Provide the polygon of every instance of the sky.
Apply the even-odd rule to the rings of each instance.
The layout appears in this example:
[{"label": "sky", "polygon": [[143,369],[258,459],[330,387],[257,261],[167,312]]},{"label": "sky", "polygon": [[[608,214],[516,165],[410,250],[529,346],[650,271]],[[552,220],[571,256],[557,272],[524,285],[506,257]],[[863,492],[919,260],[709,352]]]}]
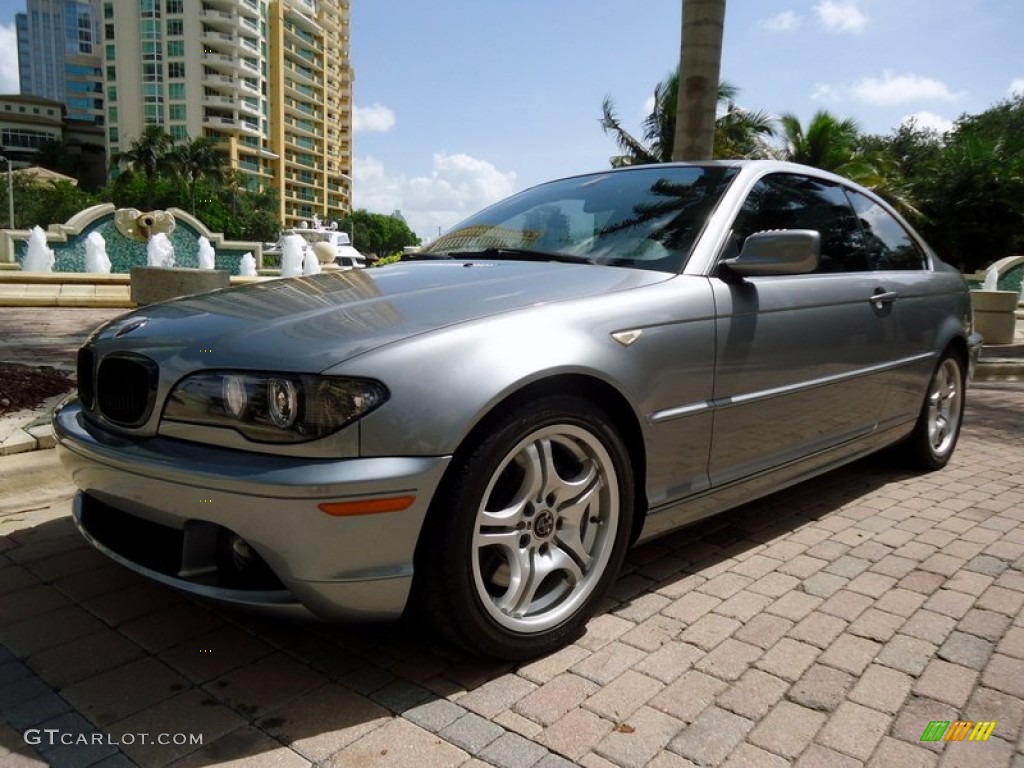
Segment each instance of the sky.
[{"label": "sky", "polygon": [[[607,168],[617,146],[599,127],[602,100],[610,95],[624,125],[637,134],[650,106],[655,85],[670,73],[679,57],[682,0],[352,0],[352,61],[355,72],[353,194],[355,207],[385,214],[398,210],[425,241],[477,210],[516,191],[553,178]],[[805,123],[819,108],[856,121],[862,131],[886,135],[913,116],[919,125],[946,131],[960,115],[978,113],[1024,89],[1024,55],[1020,51],[1024,4],[1019,0],[728,0],[723,45],[722,77],[739,88],[738,105],[776,115],[793,112]],[[0,0],[0,93],[17,92],[14,15],[25,8],[24,0]]]}]

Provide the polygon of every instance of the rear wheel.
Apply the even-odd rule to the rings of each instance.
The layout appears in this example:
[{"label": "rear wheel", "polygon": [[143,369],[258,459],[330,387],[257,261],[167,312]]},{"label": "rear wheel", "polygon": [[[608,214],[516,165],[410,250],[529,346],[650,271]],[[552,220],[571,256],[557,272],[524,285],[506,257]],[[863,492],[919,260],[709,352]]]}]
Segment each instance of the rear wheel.
[{"label": "rear wheel", "polygon": [[945,466],[951,458],[959,436],[965,402],[966,372],[961,357],[948,350],[938,364],[929,383],[927,393],[917,422],[913,431],[906,441],[898,447],[901,454],[908,464],[918,469],[935,470]]},{"label": "rear wheel", "polygon": [[631,530],[633,489],[631,471],[625,446],[606,415],[587,401],[570,396],[547,396],[498,421],[483,439],[464,456],[439,496],[428,520],[427,547],[421,545],[417,560],[417,578],[424,578],[428,619],[448,636],[477,654],[521,660],[545,653],[574,639],[621,567]]}]

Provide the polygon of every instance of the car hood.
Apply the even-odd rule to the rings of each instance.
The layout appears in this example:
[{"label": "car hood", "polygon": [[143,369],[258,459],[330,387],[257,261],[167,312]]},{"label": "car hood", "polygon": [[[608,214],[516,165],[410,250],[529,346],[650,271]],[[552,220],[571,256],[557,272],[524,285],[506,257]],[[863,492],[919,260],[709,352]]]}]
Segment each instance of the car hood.
[{"label": "car hood", "polygon": [[670,274],[625,268],[557,263],[460,261],[403,262],[380,268],[325,273],[315,276],[267,281],[147,306],[120,317],[94,334],[93,341],[157,354],[160,348],[185,360],[194,356],[195,366],[304,371],[319,371],[375,348],[433,330],[531,306],[630,289],[668,279]]}]

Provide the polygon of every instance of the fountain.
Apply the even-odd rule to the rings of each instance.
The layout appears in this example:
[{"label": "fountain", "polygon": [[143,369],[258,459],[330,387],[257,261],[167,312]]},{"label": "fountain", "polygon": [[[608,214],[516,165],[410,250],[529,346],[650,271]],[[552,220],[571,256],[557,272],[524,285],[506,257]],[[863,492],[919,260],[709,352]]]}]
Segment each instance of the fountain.
[{"label": "fountain", "polygon": [[303,271],[303,252],[305,248],[305,241],[300,235],[292,234],[284,236],[281,248],[281,277],[293,277],[301,275]]},{"label": "fountain", "polygon": [[317,255],[313,248],[307,246],[304,248],[303,265],[303,274],[308,276],[321,273],[321,266]]},{"label": "fountain", "polygon": [[252,252],[246,252],[241,258],[239,266],[239,275],[245,277],[256,277],[257,273],[255,259]]},{"label": "fountain", "polygon": [[85,242],[86,258],[86,272],[97,274],[109,274],[111,271],[111,262],[106,251],[106,244],[102,235],[98,232],[93,231],[88,235]]},{"label": "fountain", "polygon": [[46,232],[38,225],[32,228],[28,241],[27,252],[21,270],[28,272],[39,272],[48,273],[52,272],[55,261],[54,251],[47,246]]},{"label": "fountain", "polygon": [[981,289],[987,291],[994,291],[998,289],[999,273],[998,269],[994,268],[990,268],[986,273]]},{"label": "fountain", "polygon": [[200,269],[205,269],[210,270],[215,269],[215,250],[211,245],[209,239],[201,235],[198,239],[198,265]]},{"label": "fountain", "polygon": [[1017,290],[998,290],[998,284],[1001,273],[1019,260],[1024,260],[1024,257],[1009,257],[995,262],[986,272],[981,288],[971,290],[974,330],[981,334],[985,344],[1010,344],[1014,343],[1016,321],[1015,312],[1019,298]]},{"label": "fountain", "polygon": [[147,244],[147,266],[154,267],[172,268],[175,264],[174,257],[174,249],[168,237],[163,233],[157,233],[151,236]]}]

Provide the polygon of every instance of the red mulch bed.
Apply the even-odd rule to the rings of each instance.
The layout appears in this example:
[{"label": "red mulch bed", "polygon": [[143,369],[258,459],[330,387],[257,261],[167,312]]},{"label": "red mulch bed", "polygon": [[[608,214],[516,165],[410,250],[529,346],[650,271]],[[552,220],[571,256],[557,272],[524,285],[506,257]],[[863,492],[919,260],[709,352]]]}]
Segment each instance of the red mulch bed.
[{"label": "red mulch bed", "polygon": [[76,381],[71,372],[49,366],[35,366],[16,363],[0,362],[0,416],[10,413],[37,407],[53,396],[69,392],[76,386]]}]

